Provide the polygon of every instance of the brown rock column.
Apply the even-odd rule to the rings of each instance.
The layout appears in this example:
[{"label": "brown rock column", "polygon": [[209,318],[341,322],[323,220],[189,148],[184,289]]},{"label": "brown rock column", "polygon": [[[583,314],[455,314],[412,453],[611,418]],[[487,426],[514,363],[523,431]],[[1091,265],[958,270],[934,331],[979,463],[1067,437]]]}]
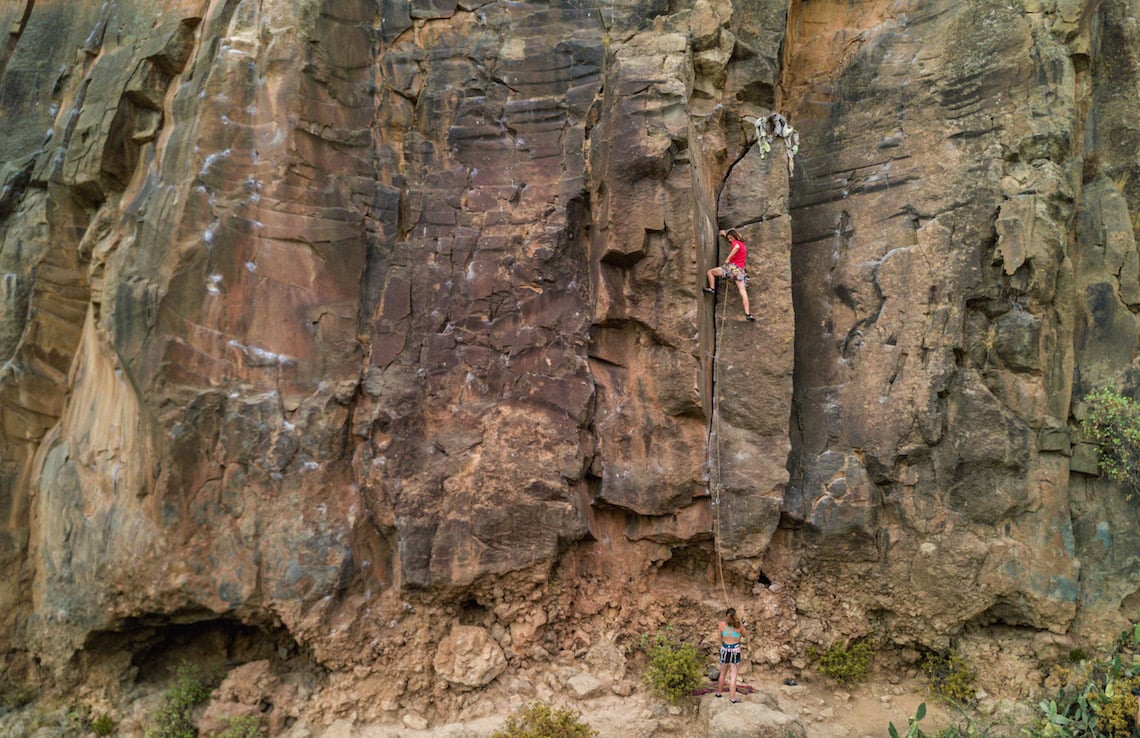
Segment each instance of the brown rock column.
[{"label": "brown rock column", "polygon": [[[802,526],[810,543],[805,583],[818,594],[819,617],[827,618],[835,597],[888,613],[899,634],[943,632],[977,617],[1065,631],[1077,610],[1077,568],[1066,488],[1068,446],[1054,437],[1067,418],[1072,352],[1070,225],[1081,152],[1074,147],[1081,125],[1080,34],[1087,30],[1073,13],[1027,14],[999,3],[923,6],[868,2],[838,7],[805,2],[792,4],[785,97],[803,134],[802,177],[793,181],[793,265],[797,332],[795,459],[787,514]],[[935,558],[956,565],[930,569]],[[857,585],[828,591],[842,581]]]},{"label": "brown rock column", "polygon": [[389,26],[379,60],[380,91],[375,146],[380,155],[376,242],[364,284],[372,312],[367,317],[370,357],[359,433],[367,440],[356,461],[370,514],[393,544],[396,581],[405,588],[459,589],[532,567],[542,579],[563,544],[585,533],[585,479],[594,391],[586,360],[591,288],[586,259],[590,210],[586,192],[585,121],[601,79],[604,28],[597,10],[583,7],[490,4],[473,10],[413,4],[409,16],[423,21]]},{"label": "brown rock column", "polygon": [[[757,322],[746,323],[735,284],[727,283],[718,294],[714,322],[717,362],[713,375],[716,408],[709,443],[710,467],[721,486],[719,518],[721,551],[728,558],[761,558],[778,523],[787,479],[788,423],[790,412],[794,322],[791,300],[791,222],[787,215],[789,174],[784,140],[777,138],[767,155],[750,142],[744,156],[732,165],[719,199],[719,228],[737,227],[749,249],[748,264],[750,305]],[[729,248],[722,238],[720,263]]]}]

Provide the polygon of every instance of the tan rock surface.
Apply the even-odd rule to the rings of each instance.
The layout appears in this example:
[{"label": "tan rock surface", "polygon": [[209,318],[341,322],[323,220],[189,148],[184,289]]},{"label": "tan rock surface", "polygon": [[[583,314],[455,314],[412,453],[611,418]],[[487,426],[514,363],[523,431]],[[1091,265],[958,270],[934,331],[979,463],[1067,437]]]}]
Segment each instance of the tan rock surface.
[{"label": "tan rock surface", "polygon": [[494,680],[506,668],[506,660],[502,650],[484,629],[472,626],[454,626],[446,636],[440,639],[438,647],[432,660],[436,673],[452,684],[468,688],[482,687]]}]

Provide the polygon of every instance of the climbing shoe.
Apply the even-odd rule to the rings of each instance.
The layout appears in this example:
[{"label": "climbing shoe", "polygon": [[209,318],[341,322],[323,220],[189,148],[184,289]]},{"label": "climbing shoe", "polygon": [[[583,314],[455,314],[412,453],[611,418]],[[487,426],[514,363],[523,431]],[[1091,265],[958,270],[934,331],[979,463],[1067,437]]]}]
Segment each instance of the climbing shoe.
[{"label": "climbing shoe", "polygon": [[716,290],[707,286],[702,288],[702,292],[706,293],[707,294],[715,294]]},{"label": "climbing shoe", "polygon": [[754,316],[750,313],[749,313],[745,315],[746,320],[752,322],[756,320]]}]

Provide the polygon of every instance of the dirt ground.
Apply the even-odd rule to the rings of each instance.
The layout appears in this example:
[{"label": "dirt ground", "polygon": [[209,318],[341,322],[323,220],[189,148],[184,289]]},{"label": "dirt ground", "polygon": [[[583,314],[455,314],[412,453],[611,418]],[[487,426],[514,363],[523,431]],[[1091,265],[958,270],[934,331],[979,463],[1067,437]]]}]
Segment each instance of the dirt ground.
[{"label": "dirt ground", "polygon": [[[924,731],[931,735],[951,724],[962,724],[962,718],[922,696],[922,684],[903,678],[895,684],[873,680],[846,690],[827,679],[804,677],[793,686],[783,684],[790,674],[782,671],[757,671],[741,681],[754,689],[754,693],[741,695],[742,706],[729,705],[727,699],[707,694],[676,706],[666,706],[640,686],[629,696],[610,694],[570,703],[552,700],[556,706],[565,706],[580,711],[582,720],[598,731],[601,738],[652,738],[658,736],[711,736],[709,725],[712,716],[722,710],[748,710],[749,705],[759,703],[775,708],[804,727],[807,738],[882,738],[888,735],[888,725],[893,722],[902,735],[920,703],[927,702],[927,713],[921,724]],[[525,704],[525,699],[485,707],[461,722],[431,727],[421,731],[409,731],[406,726],[357,726],[352,738],[393,738],[397,736],[431,736],[441,738],[465,738],[491,735],[512,710]],[[335,727],[322,738],[338,735]]]},{"label": "dirt ground", "polygon": [[796,716],[807,732],[808,738],[861,738],[865,736],[886,737],[889,723],[893,722],[901,734],[921,703],[927,703],[927,713],[921,724],[926,733],[935,732],[955,722],[954,716],[922,693],[924,685],[905,678],[894,684],[876,680],[845,689],[822,677],[802,676],[794,687],[783,684],[786,674],[777,672],[761,672],[751,676],[749,681],[758,691],[776,695],[781,711]]}]

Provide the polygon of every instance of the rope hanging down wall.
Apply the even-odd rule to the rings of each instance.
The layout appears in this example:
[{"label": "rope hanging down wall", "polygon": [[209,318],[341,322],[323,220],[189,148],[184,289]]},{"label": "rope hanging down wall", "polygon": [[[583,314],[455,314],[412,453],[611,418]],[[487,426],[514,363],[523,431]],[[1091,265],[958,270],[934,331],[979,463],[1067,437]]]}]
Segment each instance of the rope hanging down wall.
[{"label": "rope hanging down wall", "polygon": [[724,326],[728,310],[722,308],[719,328],[714,333],[713,372],[712,422],[711,427],[712,441],[710,445],[715,447],[715,465],[710,463],[710,482],[714,515],[713,530],[717,577],[723,598],[727,603],[728,597],[724,580],[721,547],[721,503],[722,478],[720,432],[720,394],[719,355]]},{"label": "rope hanging down wall", "polygon": [[[718,584],[727,602],[727,593],[723,572],[723,560],[721,544],[721,496],[723,485],[720,417],[720,398],[721,390],[719,358],[727,310],[722,307],[719,326],[714,332],[712,406],[708,459],[710,492],[714,511],[713,532]],[[784,141],[789,178],[794,174],[794,158],[799,150],[799,135],[782,114],[774,112],[767,116],[756,118],[745,116],[744,120],[751,119],[757,137],[756,144],[761,160],[772,150],[773,136]]]}]

